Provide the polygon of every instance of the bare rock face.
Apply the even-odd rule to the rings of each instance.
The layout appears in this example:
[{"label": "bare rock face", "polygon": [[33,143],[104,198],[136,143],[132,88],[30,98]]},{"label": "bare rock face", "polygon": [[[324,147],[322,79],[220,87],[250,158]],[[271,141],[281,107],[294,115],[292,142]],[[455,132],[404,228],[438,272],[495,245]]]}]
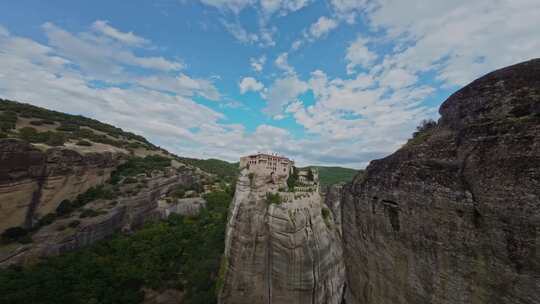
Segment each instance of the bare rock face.
[{"label": "bare rock face", "polygon": [[[156,173],[137,194],[118,198],[114,200],[115,204],[111,206],[111,201],[95,201],[84,207],[102,211],[101,215],[95,217],[83,218],[79,217],[80,212],[74,212],[70,217],[59,219],[52,224],[42,228],[32,236],[33,244],[20,245],[7,252],[0,252],[0,268],[13,264],[21,264],[30,263],[40,257],[55,255],[82,248],[105,238],[119,231],[132,231],[142,226],[146,222],[166,217],[158,207],[158,200],[178,186],[190,187],[200,182],[198,176],[191,171],[179,172],[172,169],[168,172]],[[81,223],[76,227],[68,227],[75,220]]]},{"label": "bare rock face", "polygon": [[348,280],[347,303],[377,304],[417,303],[507,303],[526,304],[539,303],[540,295],[540,60],[536,59],[496,71],[473,82],[448,98],[440,108],[441,117],[436,127],[420,134],[395,153],[385,158],[371,162],[364,176],[357,178],[345,188],[342,204],[344,249]]},{"label": "bare rock face", "polygon": [[122,156],[108,152],[102,153],[89,153],[83,155],[71,150],[62,148],[53,148],[44,152],[23,141],[12,139],[1,139],[0,147],[0,233],[9,227],[22,226],[28,228],[32,227],[39,218],[54,211],[60,202],[65,199],[73,199],[79,194],[84,192],[90,188],[103,183],[110,178],[111,173],[119,163]]},{"label": "bare rock face", "polygon": [[345,276],[340,235],[330,212],[323,216],[322,208],[325,208],[318,191],[303,194],[281,193],[283,202],[279,204],[269,204],[266,199],[266,192],[277,193],[279,188],[283,186],[280,182],[272,182],[262,176],[250,176],[245,168],[241,173],[237,183],[235,195],[232,203],[227,231],[223,268],[224,272],[223,283],[219,298],[219,303],[235,304],[250,303],[280,303],[301,304],[305,303],[336,304],[341,303],[344,286]]}]

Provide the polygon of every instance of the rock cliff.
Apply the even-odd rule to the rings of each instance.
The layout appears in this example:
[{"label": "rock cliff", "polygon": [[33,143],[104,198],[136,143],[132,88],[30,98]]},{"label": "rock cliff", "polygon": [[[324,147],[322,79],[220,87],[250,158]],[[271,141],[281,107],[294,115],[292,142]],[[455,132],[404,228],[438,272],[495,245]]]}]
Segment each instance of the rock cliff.
[{"label": "rock cliff", "polygon": [[8,228],[19,226],[30,228],[36,223],[39,218],[54,211],[61,201],[67,199],[72,200],[79,194],[84,192],[90,188],[103,183],[110,178],[111,173],[123,158],[123,154],[114,154],[109,152],[81,154],[69,149],[61,148],[53,148],[43,151],[24,141],[13,139],[0,139],[0,233]]},{"label": "rock cliff", "polygon": [[[166,172],[156,172],[153,176],[146,179],[146,186],[139,189],[137,193],[130,195],[124,195],[112,200],[98,200],[86,205],[85,209],[95,210],[99,212],[98,216],[80,218],[82,211],[76,211],[72,215],[58,219],[53,223],[39,229],[32,237],[33,242],[29,244],[8,247],[9,250],[0,250],[0,267],[15,264],[27,263],[41,257],[59,254],[84,247],[109,236],[116,232],[121,231],[130,232],[140,227],[146,222],[162,218],[166,218],[169,214],[164,214],[158,205],[159,200],[177,187],[190,187],[201,182],[200,177],[191,170],[175,170],[171,168]],[[69,227],[73,221],[79,222],[76,227]]]},{"label": "rock cliff", "polygon": [[[250,303],[317,303],[334,304],[341,303],[345,277],[340,235],[330,212],[324,205],[318,190],[310,192],[279,192],[280,188],[286,187],[285,181],[281,180],[276,181],[267,176],[249,173],[247,169],[243,169],[239,176],[228,222],[223,267],[223,285],[218,302],[235,304]],[[266,193],[279,193],[281,198],[280,203],[270,203]]]},{"label": "rock cliff", "polygon": [[448,98],[440,108],[441,117],[436,126],[419,133],[397,152],[383,159],[372,161],[363,177],[359,176],[343,189],[342,206],[344,249],[348,283],[346,302],[368,304],[429,303],[507,303],[526,304],[539,303],[540,289],[540,60],[536,59],[493,72],[471,83]]},{"label": "rock cliff", "polygon": [[[86,246],[113,234],[118,231],[131,231],[142,226],[147,221],[167,217],[170,212],[166,213],[158,206],[159,201],[170,192],[179,188],[199,188],[212,177],[199,169],[172,162],[174,166],[154,171],[149,175],[144,174],[131,178],[129,182],[114,186],[117,192],[113,198],[95,200],[69,214],[54,217],[51,223],[43,224],[43,220],[55,214],[59,205],[65,200],[72,201],[91,188],[108,183],[114,170],[129,157],[125,154],[106,151],[100,152],[83,153],[64,147],[42,147],[17,139],[2,139],[0,143],[0,233],[11,227],[21,227],[32,233],[27,244],[14,243],[0,245],[0,266],[30,262],[41,257],[59,254]],[[194,213],[203,206],[199,197],[197,206],[182,204],[183,209],[173,204],[171,212],[179,213],[188,212]]]}]

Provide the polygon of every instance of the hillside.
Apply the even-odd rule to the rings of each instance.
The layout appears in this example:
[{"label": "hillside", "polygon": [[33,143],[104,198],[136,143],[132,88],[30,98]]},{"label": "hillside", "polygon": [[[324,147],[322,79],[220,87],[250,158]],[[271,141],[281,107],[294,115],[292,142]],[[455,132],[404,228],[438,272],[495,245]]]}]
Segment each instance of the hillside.
[{"label": "hillside", "polygon": [[89,147],[93,144],[103,144],[134,153],[133,152],[138,149],[143,149],[153,151],[160,150],[143,137],[102,122],[82,116],[76,115],[72,115],[46,109],[31,105],[8,100],[0,99],[0,138],[11,137],[16,137],[35,144],[41,144],[51,146],[61,146],[67,143],[83,147]]},{"label": "hillside", "polygon": [[200,159],[192,158],[180,157],[177,159],[183,163],[191,165],[200,168],[205,171],[210,173],[215,174],[221,178],[225,179],[227,181],[233,181],[237,177],[239,172],[238,163],[232,163],[225,161],[217,159]]},{"label": "hillside", "polygon": [[319,176],[320,182],[323,187],[341,183],[351,182],[354,177],[357,174],[362,171],[353,169],[341,167],[312,166],[310,167],[319,170]]},{"label": "hillside", "polygon": [[[225,162],[192,160],[181,163],[181,158],[153,145],[143,137],[86,117],[66,114],[8,100],[0,100],[0,303],[149,303],[165,294],[173,300],[183,299],[184,303],[212,303],[215,298],[215,287],[225,232],[224,226],[232,193],[227,183],[218,182],[215,175],[207,172],[199,166],[212,170]],[[217,175],[235,171],[214,169]]]}]

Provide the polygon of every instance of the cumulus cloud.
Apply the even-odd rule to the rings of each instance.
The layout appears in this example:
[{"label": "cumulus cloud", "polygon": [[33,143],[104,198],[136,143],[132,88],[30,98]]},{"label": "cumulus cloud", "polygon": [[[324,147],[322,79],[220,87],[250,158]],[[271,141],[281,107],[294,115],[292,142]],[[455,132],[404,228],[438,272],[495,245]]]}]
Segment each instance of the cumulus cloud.
[{"label": "cumulus cloud", "polygon": [[240,92],[241,94],[245,94],[246,92],[251,91],[257,92],[262,90],[264,87],[264,85],[256,80],[255,78],[251,77],[244,77],[239,84]]},{"label": "cumulus cloud", "polygon": [[347,49],[345,58],[347,62],[347,73],[352,74],[357,66],[367,68],[371,67],[374,62],[377,58],[377,54],[369,50],[367,46],[367,38],[359,37],[349,45]]},{"label": "cumulus cloud", "polygon": [[[419,0],[402,2],[398,1],[378,0],[368,4],[353,1],[343,0],[335,0],[333,6],[345,13],[361,10],[366,11],[366,18],[371,27],[376,30],[384,30],[388,38],[397,42],[396,51],[385,59],[385,68],[392,66],[407,70],[410,75],[430,71],[435,72],[438,80],[449,86],[463,85],[486,72],[537,56],[540,43],[536,29],[539,25],[537,17],[540,13],[540,2],[534,0],[468,1],[450,1],[439,0],[426,2]],[[410,12],[409,7],[416,7]],[[366,54],[365,50],[358,52]],[[403,14],[404,10],[410,13]]]},{"label": "cumulus cloud", "polygon": [[310,26],[309,33],[313,38],[317,39],[322,37],[326,35],[338,26],[338,22],[336,20],[323,16],[321,16],[317,21]]},{"label": "cumulus cloud", "polygon": [[118,44],[113,41],[106,35],[101,36],[86,32],[85,33],[73,34],[59,27],[52,23],[47,22],[42,27],[48,39],[49,45],[54,48],[58,54],[78,65],[83,72],[89,75],[96,75],[111,81],[115,80],[122,81],[127,67],[135,67],[160,71],[176,71],[182,69],[184,66],[182,62],[170,60],[160,57],[148,57],[136,56],[130,48]]},{"label": "cumulus cloud", "polygon": [[266,100],[267,100],[267,107],[263,111],[268,114],[272,116],[279,115],[282,111],[284,106],[291,102],[294,102],[298,96],[305,92],[308,88],[308,84],[298,79],[296,75],[289,75],[284,78],[280,78],[275,80],[271,87],[269,88]]}]

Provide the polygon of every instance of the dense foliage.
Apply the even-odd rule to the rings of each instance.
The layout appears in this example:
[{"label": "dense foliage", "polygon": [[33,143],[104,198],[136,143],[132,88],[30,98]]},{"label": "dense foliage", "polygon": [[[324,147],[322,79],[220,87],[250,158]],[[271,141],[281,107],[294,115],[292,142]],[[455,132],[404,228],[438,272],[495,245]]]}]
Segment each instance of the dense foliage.
[{"label": "dense foliage", "polygon": [[19,137],[22,139],[31,143],[43,143],[47,144],[51,146],[60,146],[64,144],[66,140],[66,135],[61,132],[54,132],[50,131],[42,132],[38,132],[35,128],[29,127],[24,127],[19,130]]},{"label": "dense foliage", "polygon": [[133,157],[123,164],[117,167],[117,169],[112,173],[111,178],[111,183],[114,184],[118,183],[122,178],[135,176],[139,174],[150,174],[154,170],[162,170],[167,167],[171,166],[171,159],[157,155],[150,155],[143,158],[139,157]]},{"label": "dense foliage", "polygon": [[15,128],[18,118],[17,113],[10,111],[4,110],[0,115],[0,130],[3,131],[10,131],[10,130]]},{"label": "dense foliage", "polygon": [[427,120],[423,120],[417,127],[411,138],[407,141],[406,146],[409,146],[421,144],[425,142],[431,135],[432,131],[436,128],[437,124],[438,123],[431,119]]},{"label": "dense foliage", "polygon": [[174,288],[183,290],[186,294],[185,303],[209,304],[216,303],[216,281],[218,276],[220,257],[224,249],[224,238],[227,212],[231,197],[227,192],[215,192],[206,196],[207,208],[202,210],[200,215],[196,217],[171,216],[168,220],[147,225],[141,230],[130,236],[118,235],[109,240],[99,242],[89,248],[48,259],[38,264],[23,268],[13,267],[0,271],[0,303],[24,304],[31,303],[75,303],[111,303],[141,303],[144,297],[142,287],[155,289]]},{"label": "dense foliage", "polygon": [[298,179],[298,170],[297,168],[293,166],[292,168],[292,172],[289,176],[287,180],[287,184],[289,191],[293,191],[295,186],[297,185]]},{"label": "dense foliage", "polygon": [[279,193],[272,193],[268,192],[267,194],[266,192],[266,202],[268,205],[275,204],[281,204],[282,201],[280,196]]}]

